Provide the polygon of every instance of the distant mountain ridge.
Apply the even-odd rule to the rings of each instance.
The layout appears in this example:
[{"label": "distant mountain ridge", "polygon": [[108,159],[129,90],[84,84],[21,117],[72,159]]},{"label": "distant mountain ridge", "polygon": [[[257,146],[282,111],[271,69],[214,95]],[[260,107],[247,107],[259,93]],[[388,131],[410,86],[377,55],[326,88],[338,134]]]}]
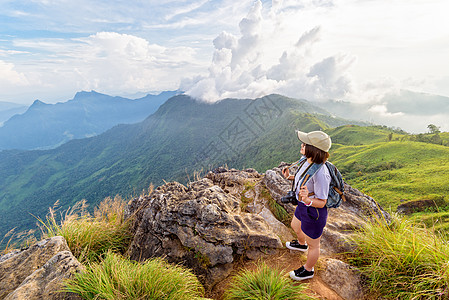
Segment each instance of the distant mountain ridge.
[{"label": "distant mountain ridge", "polygon": [[120,97],[114,97],[93,91],[89,92],[82,92],[76,94],[74,98],[66,102],[61,102],[54,104],[47,104],[37,99],[24,113],[13,116],[0,127],[0,150],[13,149],[31,150],[36,149],[50,149],[73,139],[84,138],[97,135],[119,124],[130,124],[139,122],[156,111],[159,106],[169,98],[180,93],[176,91],[163,92],[157,95],[150,95],[137,99],[131,99]]},{"label": "distant mountain ridge", "polygon": [[6,102],[0,101],[0,126],[2,126],[4,122],[11,118],[13,116],[17,114],[20,114],[26,111],[27,107],[26,105],[17,104],[17,103]]}]

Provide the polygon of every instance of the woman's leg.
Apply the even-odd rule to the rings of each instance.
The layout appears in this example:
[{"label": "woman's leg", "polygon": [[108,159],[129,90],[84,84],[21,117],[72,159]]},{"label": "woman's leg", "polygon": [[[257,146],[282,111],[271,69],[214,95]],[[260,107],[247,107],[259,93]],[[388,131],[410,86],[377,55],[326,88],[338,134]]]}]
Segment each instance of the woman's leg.
[{"label": "woman's leg", "polygon": [[301,229],[301,221],[295,216],[294,215],[291,222],[291,226],[292,228],[295,232],[297,236],[298,240],[299,243],[303,245],[306,243],[306,236],[302,230]]},{"label": "woman's leg", "polygon": [[306,270],[311,271],[314,266],[318,260],[318,259],[320,255],[320,241],[321,237],[317,238],[318,239],[313,239],[305,235],[305,239],[308,245],[308,249],[307,258],[306,262],[304,266]]}]

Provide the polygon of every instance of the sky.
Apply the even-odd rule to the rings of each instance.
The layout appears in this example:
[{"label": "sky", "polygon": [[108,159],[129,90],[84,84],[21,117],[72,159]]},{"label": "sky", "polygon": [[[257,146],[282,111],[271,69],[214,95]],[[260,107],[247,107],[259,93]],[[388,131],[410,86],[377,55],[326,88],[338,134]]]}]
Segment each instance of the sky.
[{"label": "sky", "polygon": [[[114,96],[137,97],[166,90],[182,90],[194,97],[211,103],[227,97],[254,98],[273,93],[315,101],[331,99],[351,102],[366,103],[371,112],[385,118],[411,120],[400,111],[389,111],[388,101],[406,90],[449,97],[449,28],[446,15],[449,10],[449,1],[445,0],[241,0],[141,0],[137,1],[69,0],[0,0],[0,100],[30,105],[36,98],[46,103],[62,102],[73,98],[76,92],[92,90]],[[449,130],[448,115],[435,112],[431,119],[444,129]],[[428,114],[421,118],[420,128],[430,121]]]}]

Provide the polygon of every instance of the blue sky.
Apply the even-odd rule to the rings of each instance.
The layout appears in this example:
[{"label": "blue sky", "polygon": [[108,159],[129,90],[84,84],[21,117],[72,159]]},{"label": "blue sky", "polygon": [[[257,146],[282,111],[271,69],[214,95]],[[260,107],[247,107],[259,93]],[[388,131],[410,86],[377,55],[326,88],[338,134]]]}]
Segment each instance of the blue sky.
[{"label": "blue sky", "polygon": [[29,104],[36,99],[49,103],[61,102],[72,98],[77,91],[84,90],[131,97],[164,90],[182,89],[193,96],[211,102],[227,97],[257,97],[274,92],[297,98],[305,98],[311,100],[330,99],[376,103],[376,113],[388,114],[382,102],[384,94],[398,93],[402,89],[449,96],[449,27],[446,22],[449,2],[445,0],[276,0],[270,1],[232,0],[160,0],[136,1],[0,0],[0,101]]}]

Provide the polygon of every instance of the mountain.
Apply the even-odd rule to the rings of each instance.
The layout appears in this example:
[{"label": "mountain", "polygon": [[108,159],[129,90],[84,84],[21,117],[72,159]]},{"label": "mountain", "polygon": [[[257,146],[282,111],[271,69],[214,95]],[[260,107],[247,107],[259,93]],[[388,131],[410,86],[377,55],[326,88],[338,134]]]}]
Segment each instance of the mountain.
[{"label": "mountain", "polygon": [[27,107],[27,106],[19,104],[7,102],[1,102],[0,100],[0,126],[6,121],[13,116],[17,114],[20,114],[26,111]]},{"label": "mountain", "polygon": [[421,133],[426,132],[428,124],[433,124],[438,127],[442,127],[443,131],[448,131],[449,109],[449,97],[415,92],[407,90],[402,90],[397,93],[388,94],[379,100],[369,101],[351,102],[330,100],[316,103],[316,105],[327,110],[336,116],[347,118],[351,115],[350,119],[368,121],[374,124],[379,124],[402,129],[408,132],[417,133]]},{"label": "mountain", "polygon": [[176,180],[185,183],[194,172],[225,164],[234,167],[254,167],[263,172],[283,161],[295,161],[298,154],[298,143],[293,130],[300,128],[305,131],[323,129],[351,123],[343,119],[332,117],[324,110],[314,106],[310,102],[273,95],[254,100],[246,99],[226,99],[214,104],[199,102],[183,94],[169,99],[152,115],[138,124],[119,125],[98,136],[70,141],[60,147],[49,150],[21,151],[14,150],[0,152],[0,236],[15,226],[21,230],[33,227],[35,220],[30,214],[43,217],[57,200],[64,208],[84,198],[93,206],[108,196],[119,194],[125,197],[138,194],[151,184],[159,185],[166,181]]},{"label": "mountain", "polygon": [[98,135],[118,124],[128,124],[140,122],[155,111],[164,101],[178,93],[174,91],[162,93],[158,95],[149,95],[135,100],[119,97],[114,97],[92,91],[92,92],[78,92],[73,99],[63,103],[49,104],[36,100],[25,113],[13,116],[0,127],[0,149],[21,149],[25,150],[53,148],[70,140]]}]

